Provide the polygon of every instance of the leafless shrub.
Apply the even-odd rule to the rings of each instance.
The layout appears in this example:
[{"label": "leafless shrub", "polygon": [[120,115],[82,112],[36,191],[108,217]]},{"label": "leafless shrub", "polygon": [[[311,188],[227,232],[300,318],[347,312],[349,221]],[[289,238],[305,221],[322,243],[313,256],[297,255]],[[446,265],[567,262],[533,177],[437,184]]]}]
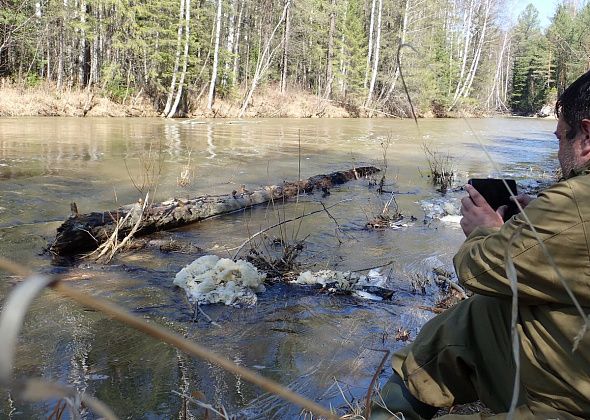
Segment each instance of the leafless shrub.
[{"label": "leafless shrub", "polygon": [[154,199],[155,199],[162,171],[164,157],[161,140],[158,143],[150,142],[148,149],[139,155],[139,166],[135,172],[131,170],[126,159],[124,162],[130,181],[138,192],[141,199],[149,194]]},{"label": "leafless shrub", "polygon": [[455,176],[455,172],[453,160],[449,153],[445,154],[424,143],[422,147],[429,166],[431,181],[434,186],[439,186],[439,191],[444,194],[452,184]]}]

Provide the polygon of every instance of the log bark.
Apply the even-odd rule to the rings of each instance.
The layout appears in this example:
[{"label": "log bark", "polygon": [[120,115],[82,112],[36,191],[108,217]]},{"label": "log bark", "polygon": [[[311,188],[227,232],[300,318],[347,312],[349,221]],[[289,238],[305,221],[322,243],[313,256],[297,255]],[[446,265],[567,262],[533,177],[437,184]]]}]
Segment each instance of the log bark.
[{"label": "log bark", "polygon": [[213,217],[247,208],[273,200],[295,197],[299,193],[310,193],[316,190],[326,190],[333,186],[376,173],[380,170],[370,166],[335,172],[325,175],[319,175],[297,182],[286,182],[281,185],[266,186],[251,192],[244,189],[227,195],[213,196],[206,195],[190,199],[172,199],[159,203],[150,204],[142,213],[142,203],[127,205],[112,211],[81,214],[74,212],[57,230],[56,237],[49,251],[58,256],[64,256],[81,254],[95,249],[110,238],[119,224],[118,231],[119,238],[124,238],[141,218],[140,224],[135,236],[140,236],[163,230],[167,230],[197,222]]}]

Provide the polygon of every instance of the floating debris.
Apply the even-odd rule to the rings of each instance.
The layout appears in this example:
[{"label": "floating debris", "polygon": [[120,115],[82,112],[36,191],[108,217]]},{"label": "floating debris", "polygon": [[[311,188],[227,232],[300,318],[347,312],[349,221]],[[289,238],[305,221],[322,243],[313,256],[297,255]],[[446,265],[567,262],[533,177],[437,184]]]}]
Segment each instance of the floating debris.
[{"label": "floating debris", "polygon": [[307,285],[320,285],[322,289],[332,293],[349,293],[361,298],[373,300],[377,300],[390,299],[393,294],[393,291],[384,287],[387,281],[387,276],[381,274],[378,269],[371,269],[367,275],[361,275],[357,273],[349,271],[345,272],[330,270],[321,270],[314,273],[310,271],[303,272],[292,283]]},{"label": "floating debris", "polygon": [[420,202],[420,204],[425,214],[425,219],[437,219],[444,223],[454,225],[459,224],[462,217],[460,214],[460,201],[459,197],[455,197],[448,195],[443,198],[439,198],[431,200],[424,200]]},{"label": "floating debris", "polygon": [[266,275],[258,272],[257,268],[249,262],[242,260],[235,261],[225,258],[220,258],[214,255],[207,255],[197,259],[177,273],[173,283],[185,290],[191,302],[199,304],[220,303],[227,305],[254,305],[257,301],[256,293],[265,291],[264,282]]}]

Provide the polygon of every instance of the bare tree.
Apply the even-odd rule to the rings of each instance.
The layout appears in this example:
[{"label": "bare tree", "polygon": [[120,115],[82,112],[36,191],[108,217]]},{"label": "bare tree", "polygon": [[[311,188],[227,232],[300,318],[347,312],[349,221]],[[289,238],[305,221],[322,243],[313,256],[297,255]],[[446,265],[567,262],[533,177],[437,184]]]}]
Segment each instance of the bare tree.
[{"label": "bare tree", "polygon": [[273,40],[279,28],[286,18],[287,11],[290,6],[291,0],[286,0],[286,2],[279,21],[271,33],[266,43],[262,52],[259,56],[257,62],[255,72],[252,78],[251,85],[240,109],[239,115],[240,119],[245,113],[249,103],[256,88],[262,77],[271,64],[273,57],[280,44],[276,46],[272,47]]},{"label": "bare tree", "polygon": [[330,21],[329,25],[328,42],[327,55],[326,59],[327,63],[326,68],[326,84],[324,96],[327,100],[330,98],[332,92],[333,74],[334,46],[334,40],[336,24],[336,0],[331,0]]},{"label": "bare tree", "polygon": [[183,67],[182,71],[178,85],[176,96],[174,103],[166,117],[170,118],[175,115],[182,96],[183,88],[188,65],[189,50],[190,40],[190,8],[191,0],[185,0],[185,26],[184,30],[185,36],[185,40],[183,62]]},{"label": "bare tree", "polygon": [[368,46],[367,61],[366,69],[365,74],[364,84],[363,85],[366,89],[369,77],[369,72],[371,67],[371,63],[373,44],[374,22],[374,16],[375,10],[376,0],[372,0],[371,11],[370,15],[369,36]]},{"label": "bare tree", "polygon": [[207,109],[212,110],[215,94],[215,90],[219,57],[219,52],[220,36],[221,28],[222,6],[222,0],[218,0],[217,3],[216,26],[215,44],[214,51],[213,66],[210,84],[209,92]]},{"label": "bare tree", "polygon": [[282,62],[281,81],[281,85],[280,89],[283,94],[286,92],[287,85],[288,67],[289,38],[290,36],[290,21],[291,23],[289,0],[286,0],[286,7],[285,26],[283,40],[283,53]]},{"label": "bare tree", "polygon": [[171,108],[174,95],[176,88],[176,81],[180,62],[182,38],[184,16],[185,12],[185,0],[180,0],[179,22],[178,26],[177,37],[177,42],[175,59],[172,78],[171,83],[167,97],[167,100],[162,116],[168,117]]},{"label": "bare tree", "polygon": [[378,5],[377,31],[375,39],[374,55],[371,80],[369,86],[368,92],[367,99],[365,103],[365,107],[367,107],[371,104],[373,91],[375,87],[379,63],[380,43],[381,34],[382,12],[383,0],[379,0]]}]

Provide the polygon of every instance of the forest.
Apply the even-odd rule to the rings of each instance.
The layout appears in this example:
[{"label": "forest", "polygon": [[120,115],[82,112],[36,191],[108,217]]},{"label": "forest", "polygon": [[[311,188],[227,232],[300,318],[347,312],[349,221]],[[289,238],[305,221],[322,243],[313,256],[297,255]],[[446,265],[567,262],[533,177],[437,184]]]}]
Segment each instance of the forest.
[{"label": "forest", "polygon": [[411,116],[409,96],[419,116],[442,117],[464,112],[474,115],[501,113],[533,115],[552,102],[567,85],[590,67],[590,3],[567,0],[558,5],[548,27],[542,28],[537,9],[530,3],[512,24],[506,0],[57,0],[0,0],[0,75],[2,90],[14,86],[25,91],[42,87],[52,94],[67,91],[91,92],[121,105],[142,98],[157,114],[169,117],[200,114],[208,116],[270,116],[251,113],[252,104],[262,98],[284,104],[301,94],[309,100],[345,109],[348,116]]}]

